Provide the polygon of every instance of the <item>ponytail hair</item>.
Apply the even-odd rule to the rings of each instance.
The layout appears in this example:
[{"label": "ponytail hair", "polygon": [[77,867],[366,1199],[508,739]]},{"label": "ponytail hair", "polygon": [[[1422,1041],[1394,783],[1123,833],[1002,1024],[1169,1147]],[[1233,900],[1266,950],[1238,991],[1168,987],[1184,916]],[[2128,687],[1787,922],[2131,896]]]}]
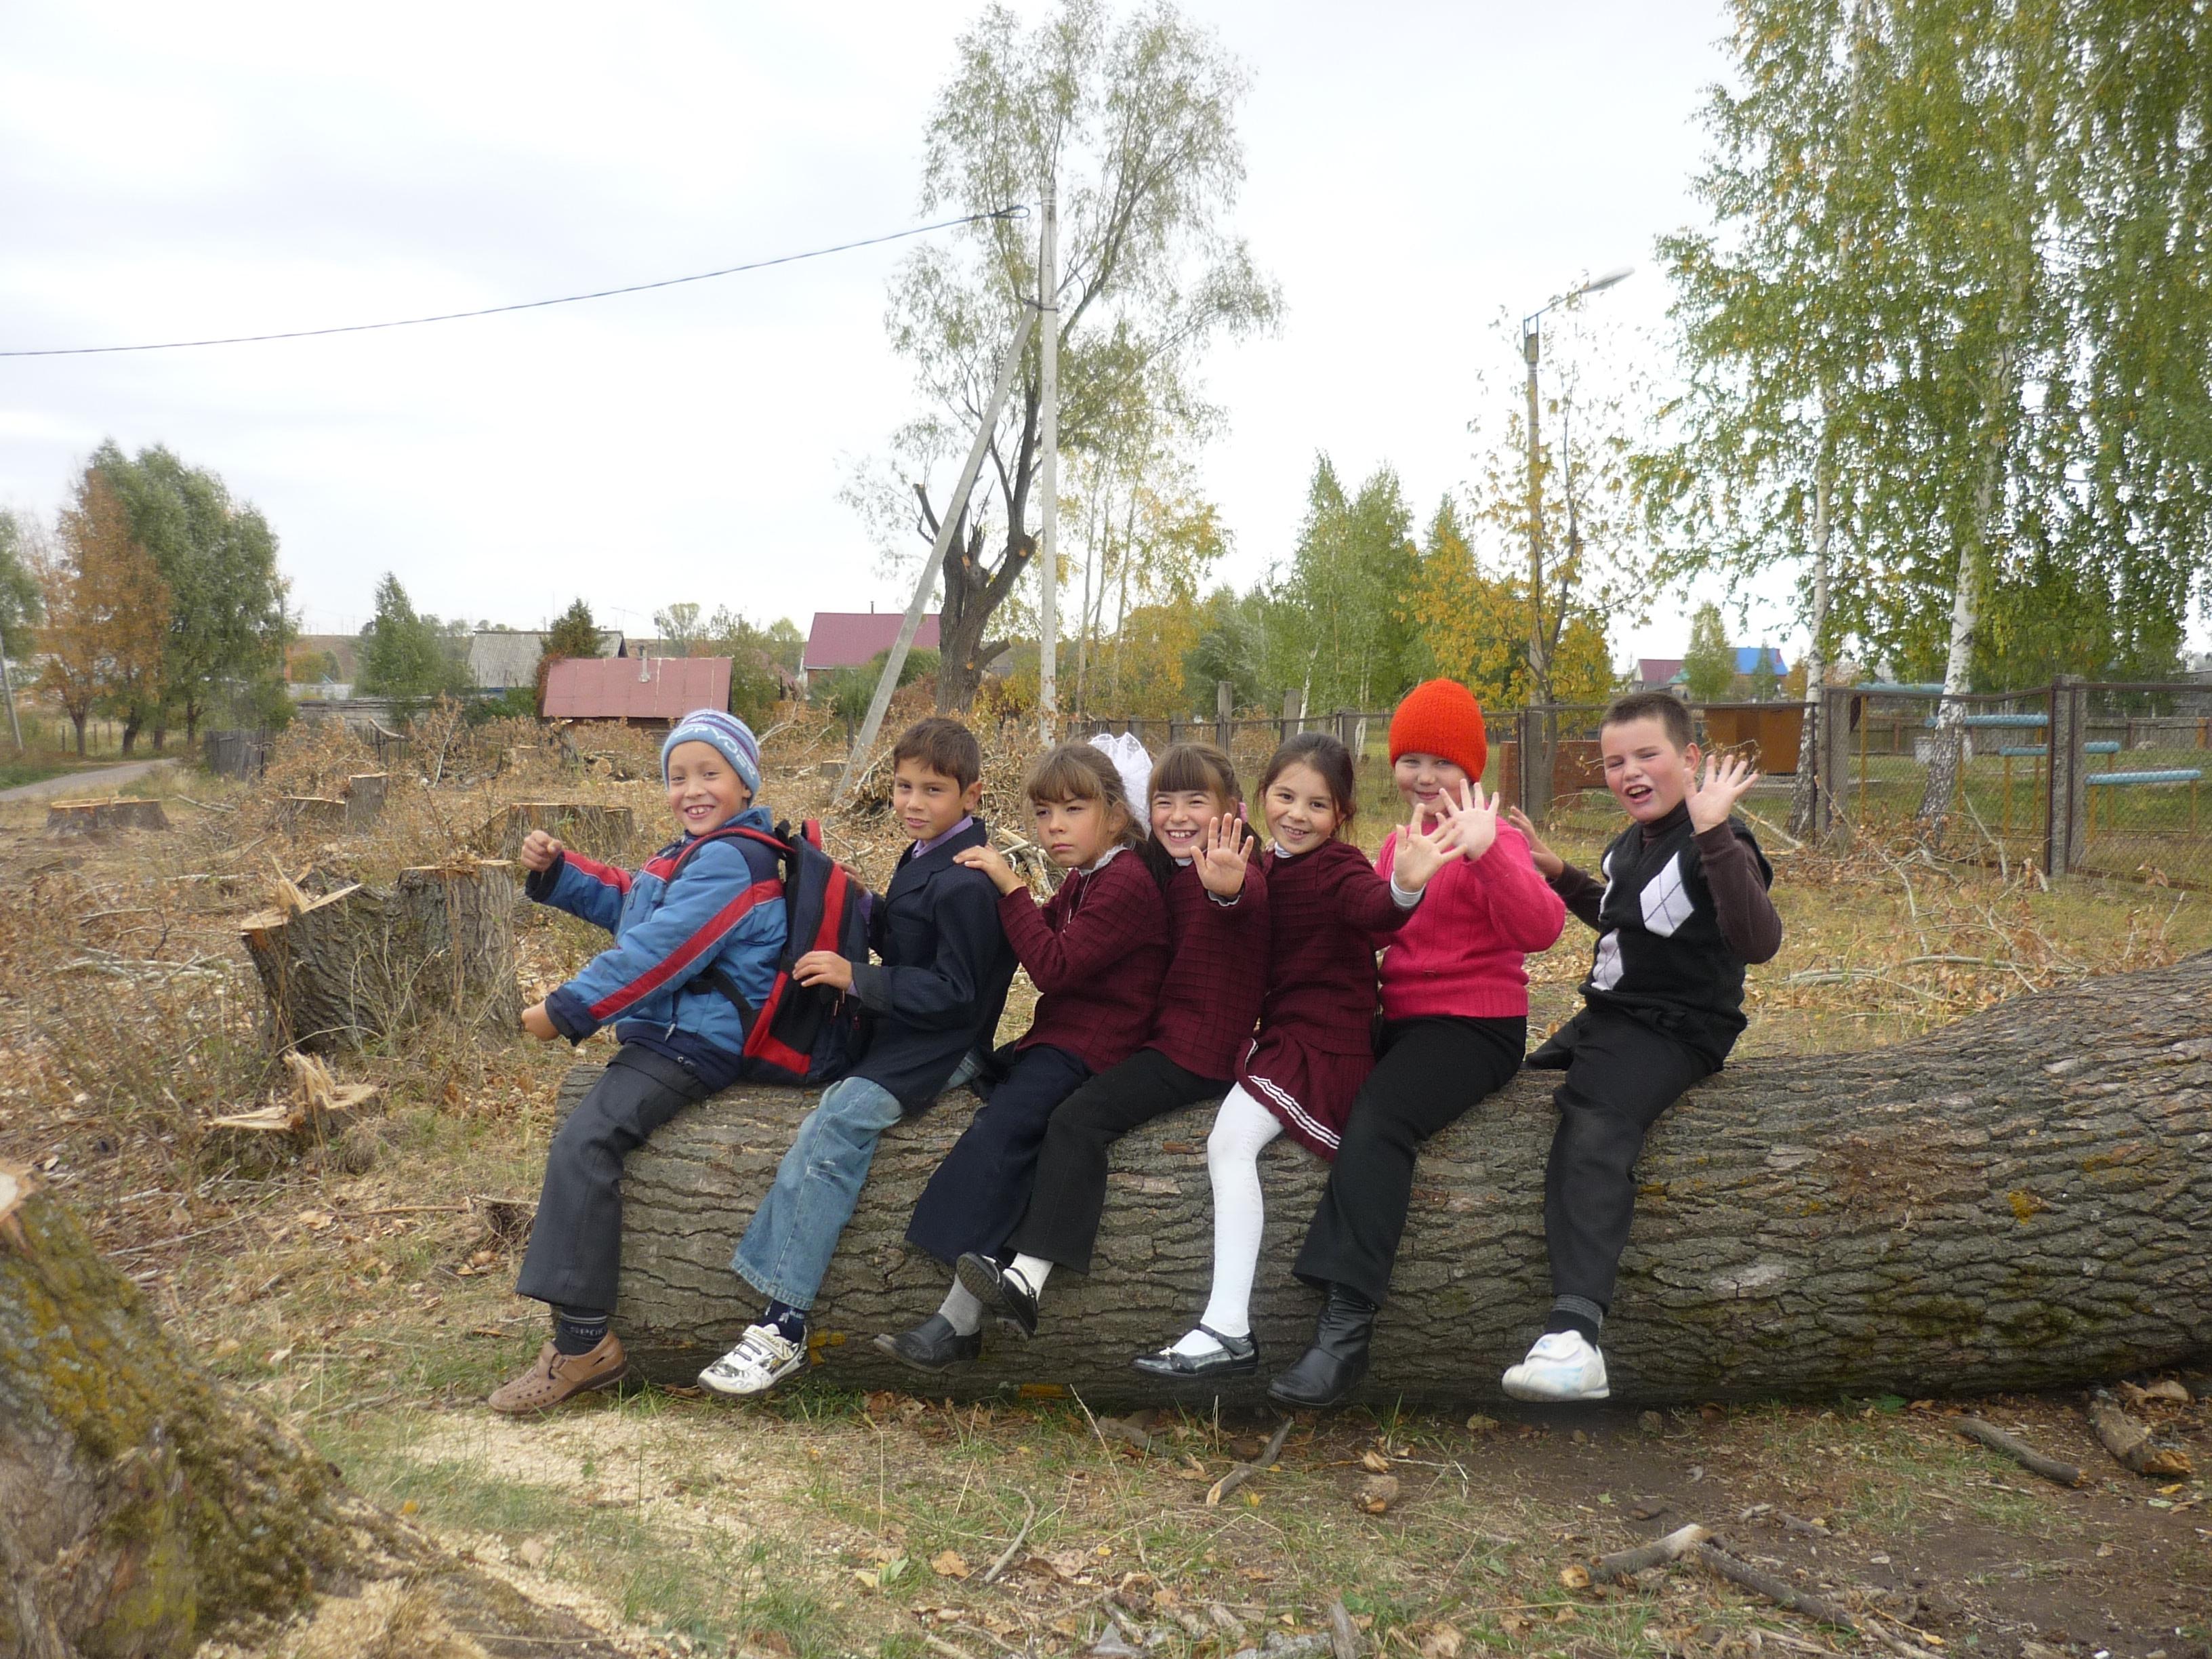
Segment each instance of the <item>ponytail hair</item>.
[{"label": "ponytail hair", "polygon": [[1335,736],[1321,731],[1296,734],[1283,743],[1270,757],[1261,775],[1258,790],[1262,799],[1281,774],[1297,764],[1309,767],[1320,776],[1329,793],[1339,817],[1334,835],[1342,840],[1357,814],[1357,777],[1354,762],[1346,746]]}]

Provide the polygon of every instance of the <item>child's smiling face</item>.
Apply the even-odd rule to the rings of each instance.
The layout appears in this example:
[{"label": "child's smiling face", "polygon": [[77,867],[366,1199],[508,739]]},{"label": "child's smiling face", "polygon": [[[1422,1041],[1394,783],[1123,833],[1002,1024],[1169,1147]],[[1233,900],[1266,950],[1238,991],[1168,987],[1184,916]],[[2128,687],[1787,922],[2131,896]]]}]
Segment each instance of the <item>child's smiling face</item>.
[{"label": "child's smiling face", "polygon": [[1676,749],[1659,718],[1647,716],[1602,726],[1600,740],[1606,783],[1616,799],[1635,822],[1650,823],[1665,817],[1684,800],[1698,763],[1698,748],[1693,742],[1686,750]]},{"label": "child's smiling face", "polygon": [[1417,807],[1431,817],[1439,812],[1439,804],[1447,793],[1459,797],[1469,781],[1468,773],[1458,764],[1433,755],[1409,751],[1400,756],[1394,764],[1394,780],[1409,811]]},{"label": "child's smiling face", "polygon": [[1184,863],[1197,856],[1210,823],[1213,819],[1231,815],[1235,805],[1206,789],[1156,792],[1151,801],[1151,823],[1155,840],[1176,860]]},{"label": "child's smiling face", "polygon": [[699,836],[722,826],[751,804],[751,792],[719,750],[705,741],[691,740],[678,744],[669,754],[666,769],[667,799],[671,810],[687,833]]},{"label": "child's smiling face", "polygon": [[1328,783],[1316,769],[1302,763],[1285,767],[1267,787],[1263,805],[1270,836],[1282,853],[1293,855],[1311,850],[1332,837],[1342,817]]},{"label": "child's smiling face", "polygon": [[899,762],[895,769],[892,789],[892,807],[908,838],[917,842],[933,840],[949,830],[981,805],[981,781],[963,788],[957,779],[933,770],[924,760],[911,758]]}]

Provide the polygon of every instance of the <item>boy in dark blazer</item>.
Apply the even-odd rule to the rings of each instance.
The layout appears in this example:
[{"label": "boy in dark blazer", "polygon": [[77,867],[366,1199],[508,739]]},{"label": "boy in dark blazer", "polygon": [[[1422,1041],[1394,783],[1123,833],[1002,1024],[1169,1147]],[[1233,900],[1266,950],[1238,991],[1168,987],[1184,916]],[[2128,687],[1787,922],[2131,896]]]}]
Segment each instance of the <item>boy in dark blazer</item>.
[{"label": "boy in dark blazer", "polygon": [[957,720],[932,717],[902,733],[893,750],[892,809],[911,840],[884,894],[870,901],[870,942],[879,963],[855,964],[834,951],[809,951],[793,963],[793,976],[805,985],[828,984],[857,997],[872,1021],[865,1052],[851,1073],[830,1087],[800,1126],[732,1261],[733,1270],[769,1298],[766,1312],[727,1353],[701,1374],[702,1386],[733,1398],[763,1395],[805,1364],[807,1317],[840,1235],[852,1215],[883,1132],[930,1106],[940,1092],[969,1078],[989,1054],[1016,960],[999,921],[997,890],[987,876],[954,862],[958,852],[987,843],[986,826],[974,815],[981,798],[981,750],[973,735]]}]

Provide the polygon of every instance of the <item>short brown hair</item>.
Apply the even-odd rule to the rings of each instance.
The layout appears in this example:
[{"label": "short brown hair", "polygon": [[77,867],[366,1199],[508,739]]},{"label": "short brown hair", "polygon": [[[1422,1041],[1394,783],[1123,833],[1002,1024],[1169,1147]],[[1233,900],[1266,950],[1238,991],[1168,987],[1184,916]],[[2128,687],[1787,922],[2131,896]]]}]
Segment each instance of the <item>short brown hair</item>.
[{"label": "short brown hair", "polygon": [[1632,692],[1616,699],[1607,707],[1600,723],[1601,729],[1645,719],[1656,720],[1676,751],[1686,751],[1695,738],[1690,711],[1683,701],[1663,689]]},{"label": "short brown hair", "polygon": [[1153,794],[1200,791],[1218,796],[1233,808],[1241,809],[1244,798],[1231,757],[1214,744],[1192,741],[1173,744],[1161,756],[1152,771],[1150,788]]},{"label": "short brown hair", "polygon": [[1355,764],[1346,746],[1333,734],[1318,732],[1297,733],[1284,742],[1272,755],[1259,780],[1258,789],[1263,798],[1278,777],[1292,765],[1304,765],[1316,771],[1328,787],[1339,816],[1335,835],[1342,839],[1357,813],[1357,776]]},{"label": "short brown hair", "polygon": [[1024,782],[1025,793],[1033,805],[1055,805],[1074,800],[1097,800],[1109,815],[1118,809],[1125,821],[1119,842],[1124,845],[1135,845],[1142,835],[1137,813],[1129,803],[1120,772],[1109,757],[1086,741],[1058,744],[1036,761]]},{"label": "short brown hair", "polygon": [[956,720],[934,715],[917,722],[899,736],[892,752],[892,768],[908,761],[918,762],[936,775],[955,780],[963,792],[979,781],[981,769],[981,746],[970,731]]}]

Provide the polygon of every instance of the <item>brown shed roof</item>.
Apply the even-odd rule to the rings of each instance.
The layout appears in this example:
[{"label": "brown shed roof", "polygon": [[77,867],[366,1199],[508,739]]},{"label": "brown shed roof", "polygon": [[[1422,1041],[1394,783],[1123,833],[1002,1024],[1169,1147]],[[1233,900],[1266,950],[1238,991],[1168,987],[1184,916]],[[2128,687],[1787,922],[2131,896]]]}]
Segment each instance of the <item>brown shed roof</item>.
[{"label": "brown shed roof", "polygon": [[548,718],[674,721],[697,708],[727,708],[732,659],[726,657],[652,658],[630,659],[572,658],[554,664],[547,675],[544,714]]}]

